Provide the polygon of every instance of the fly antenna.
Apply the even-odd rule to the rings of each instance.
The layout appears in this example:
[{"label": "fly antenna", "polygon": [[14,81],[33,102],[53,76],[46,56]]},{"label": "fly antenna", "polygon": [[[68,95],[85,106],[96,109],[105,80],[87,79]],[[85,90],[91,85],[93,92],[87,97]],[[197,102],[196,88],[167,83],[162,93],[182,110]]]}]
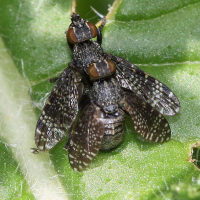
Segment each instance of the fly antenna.
[{"label": "fly antenna", "polygon": [[105,17],[101,14],[91,6],[89,7],[102,19]]}]

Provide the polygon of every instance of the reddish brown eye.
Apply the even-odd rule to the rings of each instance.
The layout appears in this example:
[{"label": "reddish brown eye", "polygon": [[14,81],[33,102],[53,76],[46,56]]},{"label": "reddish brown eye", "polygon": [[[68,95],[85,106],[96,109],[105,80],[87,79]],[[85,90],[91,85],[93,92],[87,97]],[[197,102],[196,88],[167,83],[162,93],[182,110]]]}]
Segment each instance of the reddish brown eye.
[{"label": "reddish brown eye", "polygon": [[97,32],[97,27],[92,23],[91,22],[87,22],[88,27],[89,26],[91,33],[91,34],[93,38],[97,36],[98,30]]},{"label": "reddish brown eye", "polygon": [[111,75],[112,74],[116,71],[116,67],[115,63],[110,60],[106,60],[106,61],[108,64],[110,71]]},{"label": "reddish brown eye", "polygon": [[78,39],[75,34],[73,28],[69,28],[67,32],[67,38],[70,43],[75,44],[78,42]]},{"label": "reddish brown eye", "polygon": [[95,78],[94,79],[99,77],[99,75],[96,68],[96,64],[92,64],[89,66],[88,73],[91,78]]}]

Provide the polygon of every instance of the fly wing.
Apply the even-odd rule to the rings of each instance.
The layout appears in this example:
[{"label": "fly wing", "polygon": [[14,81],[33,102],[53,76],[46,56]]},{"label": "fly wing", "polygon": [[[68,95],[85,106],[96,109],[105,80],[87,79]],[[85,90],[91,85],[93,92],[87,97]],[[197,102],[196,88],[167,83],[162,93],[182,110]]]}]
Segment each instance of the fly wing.
[{"label": "fly wing", "polygon": [[81,77],[80,73],[75,71],[72,67],[68,67],[62,72],[60,76],[56,82],[48,99],[42,111],[37,123],[35,133],[35,142],[39,150],[46,150],[50,149],[56,145],[58,141],[59,141],[63,138],[75,119],[78,112],[78,102],[82,95],[84,87],[81,81]]},{"label": "fly wing", "polygon": [[89,165],[92,159],[96,156],[100,149],[102,144],[102,140],[105,131],[103,122],[101,120],[100,113],[102,112],[99,107],[94,104],[88,104],[83,110],[83,111],[75,128],[76,129],[72,131],[69,144],[68,143],[68,147],[63,147],[68,149],[68,154],[70,163],[72,168],[76,171],[81,171]]},{"label": "fly wing", "polygon": [[112,56],[112,60],[117,64],[116,77],[121,86],[132,91],[139,97],[148,103],[158,111],[162,114],[167,115],[174,115],[178,113],[180,109],[180,104],[178,99],[174,93],[165,85],[150,75],[128,61],[116,56]]},{"label": "fly wing", "polygon": [[156,110],[149,104],[144,101],[136,96],[136,95],[130,92],[125,92],[125,95],[123,100],[124,106],[125,104],[124,109],[128,112],[132,119],[134,123],[135,130],[140,134],[141,134],[143,138],[149,141],[158,142],[162,143],[169,140],[171,136],[171,132],[170,127],[167,121],[162,114],[161,114]]}]

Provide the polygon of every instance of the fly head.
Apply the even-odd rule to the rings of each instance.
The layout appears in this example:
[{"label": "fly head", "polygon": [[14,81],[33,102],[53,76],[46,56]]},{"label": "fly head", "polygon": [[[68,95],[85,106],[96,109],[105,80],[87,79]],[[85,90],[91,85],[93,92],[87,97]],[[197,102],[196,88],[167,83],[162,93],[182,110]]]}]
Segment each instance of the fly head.
[{"label": "fly head", "polygon": [[73,13],[71,16],[71,20],[72,22],[69,27],[67,31],[66,32],[68,42],[72,44],[76,44],[80,42],[82,42],[88,40],[97,36],[98,30],[97,32],[97,27],[92,23],[87,21],[82,18],[77,14]]}]

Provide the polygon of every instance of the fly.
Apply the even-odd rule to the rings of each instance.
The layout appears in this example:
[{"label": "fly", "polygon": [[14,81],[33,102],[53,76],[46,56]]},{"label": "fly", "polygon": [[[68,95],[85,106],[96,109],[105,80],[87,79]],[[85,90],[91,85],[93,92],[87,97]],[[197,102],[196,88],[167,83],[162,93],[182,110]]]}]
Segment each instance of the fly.
[{"label": "fly", "polygon": [[[64,149],[68,150],[69,161],[72,167],[75,171],[81,171],[87,167],[100,150],[109,150],[114,148],[120,144],[124,138],[124,130],[125,112],[131,116],[135,129],[145,140],[162,143],[168,141],[171,136],[171,132],[169,124],[163,115],[174,115],[178,113],[180,109],[180,104],[178,99],[174,93],[165,85],[130,62],[120,57],[114,55],[106,54],[101,47],[102,41],[102,30],[106,22],[105,17],[101,16],[102,22],[98,28],[92,23],[83,19],[77,14],[73,13],[71,16],[71,23],[66,33],[67,41],[69,46],[73,53],[73,57],[67,68],[60,74],[43,109],[37,123],[35,133],[35,142],[39,150],[44,151],[53,148],[66,134],[70,130],[69,137]],[[82,112],[76,124],[74,122],[80,109]],[[90,40],[96,37],[98,41]]]}]

